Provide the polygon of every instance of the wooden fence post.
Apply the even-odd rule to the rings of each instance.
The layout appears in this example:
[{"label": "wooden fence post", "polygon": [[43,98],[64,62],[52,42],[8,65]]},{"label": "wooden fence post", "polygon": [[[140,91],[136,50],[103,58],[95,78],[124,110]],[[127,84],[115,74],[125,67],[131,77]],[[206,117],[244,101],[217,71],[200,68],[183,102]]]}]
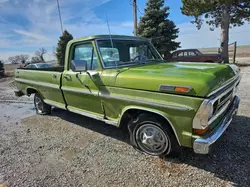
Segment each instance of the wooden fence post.
[{"label": "wooden fence post", "polygon": [[237,45],[237,41],[235,41],[234,44],[234,48],[233,59],[233,63],[237,62],[236,61],[236,55]]}]

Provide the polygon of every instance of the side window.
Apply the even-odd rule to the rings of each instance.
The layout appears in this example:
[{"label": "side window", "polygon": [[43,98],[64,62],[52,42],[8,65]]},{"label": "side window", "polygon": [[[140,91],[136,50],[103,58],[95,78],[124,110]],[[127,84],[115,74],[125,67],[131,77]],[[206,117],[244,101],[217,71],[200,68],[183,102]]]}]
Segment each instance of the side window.
[{"label": "side window", "polygon": [[172,58],[176,58],[177,57],[177,53],[174,53],[172,56]]},{"label": "side window", "polygon": [[184,51],[183,54],[183,56],[188,56],[188,52],[186,51]]},{"label": "side window", "polygon": [[183,56],[183,52],[179,52],[181,53],[177,53],[179,54],[176,56],[181,57]]},{"label": "side window", "polygon": [[193,51],[189,51],[189,56],[197,56]]},{"label": "side window", "polygon": [[[74,49],[74,53],[73,60],[80,61],[78,60],[86,61],[87,65],[87,69],[90,70],[94,70],[98,68],[98,62],[97,57],[94,50],[93,45],[90,43],[85,43],[87,44],[82,44],[75,47]],[[75,71],[77,71],[77,65],[75,68]]]}]

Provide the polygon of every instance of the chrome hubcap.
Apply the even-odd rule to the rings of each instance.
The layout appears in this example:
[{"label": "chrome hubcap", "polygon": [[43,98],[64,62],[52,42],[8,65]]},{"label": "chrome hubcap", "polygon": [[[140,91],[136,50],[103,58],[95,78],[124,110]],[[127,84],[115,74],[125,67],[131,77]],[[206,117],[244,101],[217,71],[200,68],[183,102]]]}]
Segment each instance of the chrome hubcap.
[{"label": "chrome hubcap", "polygon": [[41,98],[37,97],[35,97],[35,102],[37,110],[40,112],[42,111],[43,107]]},{"label": "chrome hubcap", "polygon": [[169,145],[169,139],[162,129],[159,127],[153,124],[145,124],[141,126],[140,126],[137,131],[136,134],[136,140],[140,148],[145,152],[149,154],[155,155],[159,155],[164,153],[167,149]]}]

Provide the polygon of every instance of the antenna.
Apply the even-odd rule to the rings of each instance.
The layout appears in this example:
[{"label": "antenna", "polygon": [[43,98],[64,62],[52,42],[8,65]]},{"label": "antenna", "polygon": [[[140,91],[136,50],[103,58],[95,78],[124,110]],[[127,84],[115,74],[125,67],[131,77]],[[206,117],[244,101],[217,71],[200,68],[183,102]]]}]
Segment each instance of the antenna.
[{"label": "antenna", "polygon": [[[110,40],[112,49],[113,47],[114,49],[113,42],[110,29],[107,15],[106,13],[106,19],[109,32]],[[116,70],[118,71],[117,65],[117,61],[115,59]]]},{"label": "antenna", "polygon": [[62,35],[63,33],[63,28],[61,16],[60,8],[59,1],[57,0],[58,9],[59,17],[61,27]]}]

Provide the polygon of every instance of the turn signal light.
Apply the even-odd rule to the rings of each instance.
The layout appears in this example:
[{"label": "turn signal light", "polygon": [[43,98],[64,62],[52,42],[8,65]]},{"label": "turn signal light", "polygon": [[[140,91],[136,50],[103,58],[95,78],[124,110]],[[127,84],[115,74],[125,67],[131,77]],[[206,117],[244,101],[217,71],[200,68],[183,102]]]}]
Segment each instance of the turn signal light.
[{"label": "turn signal light", "polygon": [[199,135],[203,135],[208,131],[208,127],[204,129],[193,129],[194,134]]},{"label": "turn signal light", "polygon": [[190,90],[190,88],[186,87],[175,87],[174,91],[175,90],[177,92],[189,92]]}]

